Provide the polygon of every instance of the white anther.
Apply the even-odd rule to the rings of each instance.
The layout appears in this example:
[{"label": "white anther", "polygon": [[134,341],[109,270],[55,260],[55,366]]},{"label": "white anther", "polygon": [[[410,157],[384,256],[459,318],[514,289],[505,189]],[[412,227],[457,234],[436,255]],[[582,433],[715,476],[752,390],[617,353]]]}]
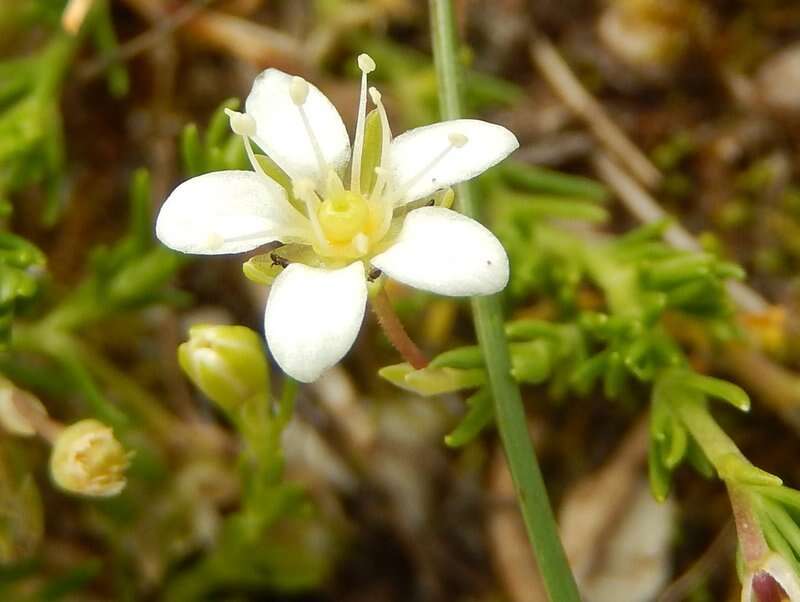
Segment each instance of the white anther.
[{"label": "white anther", "polygon": [[225,113],[229,116],[231,130],[237,135],[251,137],[256,134],[256,123],[254,119],[251,115],[225,108]]},{"label": "white anther", "polygon": [[377,105],[380,104],[381,100],[381,93],[374,87],[370,87],[369,92],[370,96],[373,101],[373,103]]},{"label": "white anther", "polygon": [[207,238],[206,245],[212,250],[216,250],[222,247],[225,241],[225,240],[220,234],[216,233],[210,233]]},{"label": "white anther", "polygon": [[460,148],[467,144],[468,140],[467,136],[459,132],[453,132],[448,135],[449,142],[456,148]]},{"label": "white anther", "polygon": [[290,96],[294,104],[300,106],[304,104],[307,98],[309,90],[309,84],[302,78],[298,76],[294,76],[290,82],[289,89]]},{"label": "white anther", "polygon": [[368,251],[369,247],[369,238],[365,233],[361,232],[352,237],[352,243],[354,248],[358,253],[363,255]]},{"label": "white anther", "polygon": [[360,70],[363,72],[368,74],[372,72],[376,69],[376,63],[367,53],[363,53],[358,56],[357,61]]}]

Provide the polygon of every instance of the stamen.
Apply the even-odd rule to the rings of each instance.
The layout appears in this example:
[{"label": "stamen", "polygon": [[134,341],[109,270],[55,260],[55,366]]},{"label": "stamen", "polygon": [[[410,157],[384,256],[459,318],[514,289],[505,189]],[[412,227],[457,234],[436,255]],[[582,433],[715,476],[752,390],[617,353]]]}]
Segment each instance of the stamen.
[{"label": "stamen", "polygon": [[451,132],[448,136],[449,144],[422,169],[405,183],[401,184],[392,196],[392,200],[393,204],[402,199],[409,190],[427,174],[451,152],[455,148],[462,148],[468,141],[468,137],[462,133],[456,132]]},{"label": "stamen", "polygon": [[[263,239],[274,234],[273,231],[261,230],[230,237],[224,237],[218,233],[214,232],[210,233],[206,239],[207,246],[212,250],[217,250],[227,243],[242,242],[247,242],[253,240]],[[292,228],[281,231],[281,242],[287,242],[293,238],[299,241],[308,240],[308,232],[300,229]]]},{"label": "stamen", "polygon": [[238,112],[227,108],[223,110],[229,118],[231,130],[237,135],[248,137],[256,136],[256,123],[253,117],[249,114]]},{"label": "stamen", "polygon": [[289,91],[293,103],[298,106],[302,106],[305,102],[307,98],[309,90],[309,85],[302,77],[294,76],[290,82]]},{"label": "stamen", "polygon": [[248,159],[255,172],[268,179],[273,180],[265,172],[256,157],[249,137],[256,135],[256,124],[254,118],[250,115],[233,111],[229,109],[225,109],[226,114],[229,116],[231,129],[237,135],[242,137]]},{"label": "stamen", "polygon": [[362,255],[366,254],[369,248],[369,237],[365,233],[361,232],[354,236],[352,240],[353,246],[358,253]]},{"label": "stamen", "polygon": [[357,60],[359,68],[362,72],[358,113],[356,129],[354,140],[353,159],[351,165],[351,179],[350,188],[353,192],[360,193],[361,168],[365,131],[367,92],[367,75],[375,70],[376,66],[374,60],[366,54],[360,54]]},{"label": "stamen", "polygon": [[304,109],[304,105],[307,99],[309,91],[309,84],[302,77],[294,76],[291,81],[289,87],[289,94],[292,101],[297,107],[317,161],[321,174],[327,173],[328,167],[318,141],[312,130],[311,126],[306,113]]},{"label": "stamen", "polygon": [[326,194],[326,198],[340,196],[346,192],[343,184],[337,173],[333,170],[330,170],[327,177],[325,190]]},{"label": "stamen", "polygon": [[302,179],[294,182],[294,196],[305,202],[309,219],[314,233],[320,246],[328,249],[330,245],[322,229],[317,213],[321,202],[315,191],[313,181],[306,179]]}]

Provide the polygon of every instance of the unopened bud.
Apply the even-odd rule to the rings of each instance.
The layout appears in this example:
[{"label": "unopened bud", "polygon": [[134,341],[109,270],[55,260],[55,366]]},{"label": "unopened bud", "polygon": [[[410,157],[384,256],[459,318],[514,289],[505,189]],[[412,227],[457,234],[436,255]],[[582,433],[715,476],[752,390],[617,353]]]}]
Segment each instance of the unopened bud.
[{"label": "unopened bud", "polygon": [[106,497],[118,494],[126,485],[125,472],[129,465],[130,455],[114,436],[111,428],[94,419],[85,419],[69,426],[60,432],[54,443],[50,459],[50,470],[53,481],[61,488],[68,492],[95,497]]},{"label": "unopened bud", "polygon": [[775,552],[770,552],[757,568],[746,575],[743,584],[741,600],[745,602],[781,602],[785,601],[794,602],[800,601],[800,580],[787,560]]},{"label": "unopened bud", "polygon": [[218,325],[198,325],[190,328],[188,341],[178,347],[178,359],[183,370],[196,386],[210,399],[224,409],[229,410],[236,408],[256,395],[264,393],[268,386],[267,362],[260,336],[252,330],[242,326]]},{"label": "unopened bud", "polygon": [[[9,433],[17,436],[30,437],[36,435],[36,430],[28,416],[21,412],[17,404],[22,403],[27,404],[28,411],[46,417],[47,411],[40,401],[33,396],[15,388],[13,384],[3,379],[0,383],[0,427]],[[22,396],[26,398],[15,401],[15,396]]]}]

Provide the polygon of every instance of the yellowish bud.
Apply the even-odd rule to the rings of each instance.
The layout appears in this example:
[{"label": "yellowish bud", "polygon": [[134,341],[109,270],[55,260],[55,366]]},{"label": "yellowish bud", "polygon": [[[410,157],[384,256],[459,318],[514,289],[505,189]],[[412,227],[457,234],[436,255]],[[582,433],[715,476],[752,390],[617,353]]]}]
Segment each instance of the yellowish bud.
[{"label": "yellowish bud", "polygon": [[198,325],[190,328],[188,341],[178,347],[178,357],[181,367],[194,384],[210,399],[226,410],[232,410],[259,394],[264,394],[268,386],[268,369],[262,341],[259,335],[252,330],[243,326],[219,325]]},{"label": "yellowish bud", "polygon": [[28,404],[29,411],[37,413],[44,417],[48,416],[45,408],[37,398],[16,389],[12,383],[2,380],[0,384],[0,427],[9,433],[17,436],[30,437],[36,435],[36,430],[28,418],[19,409],[14,399],[14,395],[24,395],[27,397],[20,402]]},{"label": "yellowish bud", "polygon": [[125,472],[129,465],[130,456],[114,436],[111,428],[94,419],[85,419],[69,426],[60,432],[54,443],[50,459],[50,470],[53,481],[66,492],[95,497],[108,497],[120,493],[126,484]]}]

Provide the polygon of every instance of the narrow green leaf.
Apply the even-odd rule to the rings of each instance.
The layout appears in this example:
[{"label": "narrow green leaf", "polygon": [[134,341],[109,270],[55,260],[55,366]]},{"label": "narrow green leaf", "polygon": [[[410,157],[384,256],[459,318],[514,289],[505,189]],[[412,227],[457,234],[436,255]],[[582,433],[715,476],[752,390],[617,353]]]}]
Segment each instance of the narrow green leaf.
[{"label": "narrow green leaf", "polygon": [[198,128],[194,122],[185,126],[181,134],[181,154],[184,170],[187,175],[191,177],[202,174],[205,170],[205,160]]},{"label": "narrow green leaf", "polygon": [[481,368],[484,364],[483,354],[482,349],[478,346],[468,346],[444,352],[435,357],[428,365],[432,368],[439,368],[444,367],[464,369],[473,368]]},{"label": "narrow green leaf", "polygon": [[681,378],[686,386],[693,388],[710,396],[727,402],[742,411],[747,412],[750,408],[750,400],[748,394],[740,387],[732,383],[719,379],[699,374],[695,372],[687,370]]},{"label": "narrow green leaf", "polygon": [[651,437],[648,450],[648,469],[650,486],[652,494],[657,501],[662,502],[668,497],[671,486],[671,471],[662,463],[662,455],[659,442]]},{"label": "narrow green leaf", "polygon": [[494,417],[494,409],[490,390],[484,386],[466,400],[468,411],[451,433],[445,436],[445,444],[451,447],[459,447],[468,443],[478,436],[483,429],[491,423]]},{"label": "narrow green leaf", "polygon": [[577,197],[600,202],[607,200],[608,192],[604,186],[593,180],[579,176],[570,175],[540,167],[534,167],[515,161],[508,161],[501,165],[501,172],[508,181],[517,186],[533,192]]}]

